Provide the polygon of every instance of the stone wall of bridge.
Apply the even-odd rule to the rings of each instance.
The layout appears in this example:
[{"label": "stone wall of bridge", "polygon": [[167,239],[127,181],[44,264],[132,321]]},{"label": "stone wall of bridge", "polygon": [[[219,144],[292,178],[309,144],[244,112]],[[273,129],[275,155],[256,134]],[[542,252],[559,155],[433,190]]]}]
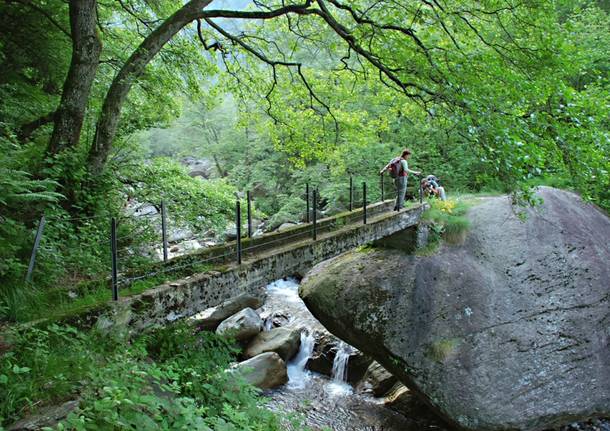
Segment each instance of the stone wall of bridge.
[{"label": "stone wall of bridge", "polygon": [[[366,225],[359,222],[343,226],[334,231],[321,233],[315,241],[310,238],[305,238],[297,242],[281,245],[277,248],[264,250],[255,255],[247,256],[240,266],[234,263],[227,265],[221,270],[198,274],[173,282],[164,284],[137,295],[122,298],[118,301],[105,304],[82,315],[71,318],[71,323],[87,326],[96,326],[102,329],[116,326],[125,327],[137,331],[152,325],[159,325],[195,314],[207,308],[212,307],[231,297],[243,292],[263,296],[265,286],[272,281],[289,276],[302,276],[316,264],[350,250],[394,235],[398,232],[408,230],[417,231],[421,215],[428,205],[422,204],[400,212],[390,211],[372,216]],[[410,234],[404,237],[406,241],[415,241],[422,236]]]}]

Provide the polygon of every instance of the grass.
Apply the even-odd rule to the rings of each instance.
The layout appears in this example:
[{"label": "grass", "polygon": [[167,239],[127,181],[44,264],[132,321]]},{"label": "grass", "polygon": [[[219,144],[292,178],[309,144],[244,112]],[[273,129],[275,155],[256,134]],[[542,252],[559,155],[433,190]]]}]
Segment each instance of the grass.
[{"label": "grass", "polygon": [[430,345],[426,353],[428,357],[438,362],[443,362],[447,359],[452,355],[453,355],[461,343],[461,339],[457,338],[453,338],[449,339],[441,339],[436,341]]},{"label": "grass", "polygon": [[443,201],[433,199],[427,200],[430,204],[430,209],[424,213],[422,219],[429,224],[430,233],[428,245],[419,251],[417,255],[431,255],[436,251],[441,241],[451,244],[459,244],[463,242],[470,226],[470,222],[466,217],[466,213],[475,201],[474,196],[467,196],[469,197],[454,198]]}]

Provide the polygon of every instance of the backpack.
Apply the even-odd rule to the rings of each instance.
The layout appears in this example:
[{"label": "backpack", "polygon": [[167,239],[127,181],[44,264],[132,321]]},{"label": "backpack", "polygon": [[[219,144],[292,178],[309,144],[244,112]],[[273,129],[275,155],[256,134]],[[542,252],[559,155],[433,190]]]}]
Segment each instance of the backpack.
[{"label": "backpack", "polygon": [[389,171],[391,178],[395,178],[399,177],[402,172],[402,166],[401,161],[403,160],[399,157],[396,157],[390,161]]},{"label": "backpack", "polygon": [[440,185],[440,180],[434,175],[428,175],[426,178],[427,182],[435,187],[439,187]]}]

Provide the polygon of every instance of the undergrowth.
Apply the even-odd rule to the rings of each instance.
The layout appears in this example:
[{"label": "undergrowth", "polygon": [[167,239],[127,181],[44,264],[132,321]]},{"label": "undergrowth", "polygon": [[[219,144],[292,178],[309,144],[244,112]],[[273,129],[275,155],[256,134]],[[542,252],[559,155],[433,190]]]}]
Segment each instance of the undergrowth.
[{"label": "undergrowth", "polygon": [[54,405],[70,400],[79,400],[79,407],[54,429],[93,430],[137,429],[142,430],[278,430],[282,428],[278,417],[262,406],[264,399],[258,397],[258,390],[246,384],[234,374],[225,371],[239,351],[231,342],[207,332],[196,333],[189,327],[183,324],[174,325],[145,334],[131,341],[94,331],[82,332],[73,327],[52,324],[42,328],[15,329],[8,331],[1,347],[5,351],[0,358],[0,429],[46,405]]},{"label": "undergrowth", "polygon": [[[110,278],[94,280],[85,280],[66,286],[51,288],[40,288],[35,285],[25,283],[14,289],[9,290],[12,294],[10,300],[6,301],[6,308],[0,311],[0,319],[17,322],[26,322],[43,318],[53,319],[83,312],[107,302],[111,299]],[[144,265],[135,273],[139,274],[149,272],[154,274],[149,277],[135,281],[130,284],[119,287],[119,296],[124,297],[139,294],[151,288],[192,274],[206,272],[215,267],[211,264],[200,264],[188,265],[175,271],[168,267],[157,266]],[[160,268],[170,270],[157,274]]]}]

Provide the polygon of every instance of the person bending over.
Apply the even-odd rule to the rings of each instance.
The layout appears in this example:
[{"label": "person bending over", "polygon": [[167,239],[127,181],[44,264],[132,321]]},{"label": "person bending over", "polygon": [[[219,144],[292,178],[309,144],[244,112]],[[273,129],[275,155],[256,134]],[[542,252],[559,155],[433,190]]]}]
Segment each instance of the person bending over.
[{"label": "person bending over", "polygon": [[430,196],[430,197],[434,196],[438,198],[443,201],[447,200],[446,199],[446,195],[444,187],[439,184],[439,179],[433,175],[429,175],[421,180],[421,184],[424,195]]}]

